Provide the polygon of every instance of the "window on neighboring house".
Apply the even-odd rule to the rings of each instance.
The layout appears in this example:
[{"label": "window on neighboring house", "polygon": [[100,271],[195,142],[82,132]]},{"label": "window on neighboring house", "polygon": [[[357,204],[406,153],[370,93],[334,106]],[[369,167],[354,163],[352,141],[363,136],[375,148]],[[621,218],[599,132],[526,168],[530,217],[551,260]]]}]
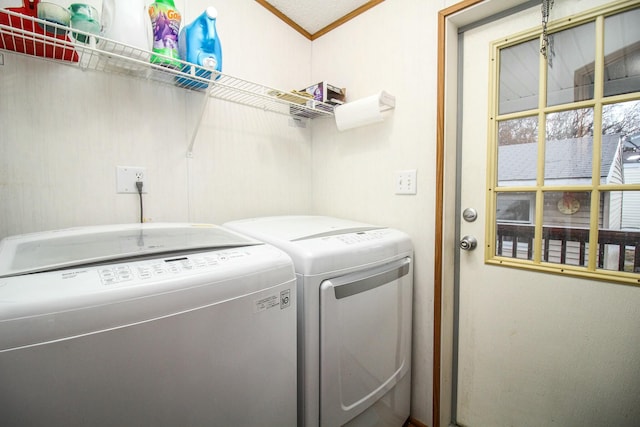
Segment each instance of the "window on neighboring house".
[{"label": "window on neighboring house", "polygon": [[534,193],[502,193],[498,195],[496,202],[496,221],[526,224],[533,224],[534,210]]},{"label": "window on neighboring house", "polygon": [[623,1],[548,24],[548,47],[546,57],[540,51],[542,37],[541,28],[495,42],[492,46],[492,78],[495,83],[490,109],[491,150],[488,187],[487,262],[636,284],[640,284],[640,24],[640,8],[637,1]]}]

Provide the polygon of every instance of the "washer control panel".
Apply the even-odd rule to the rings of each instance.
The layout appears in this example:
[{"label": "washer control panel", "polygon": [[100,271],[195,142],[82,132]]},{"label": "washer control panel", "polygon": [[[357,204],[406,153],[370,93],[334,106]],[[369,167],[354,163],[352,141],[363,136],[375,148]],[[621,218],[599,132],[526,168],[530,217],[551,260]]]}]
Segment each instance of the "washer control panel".
[{"label": "washer control panel", "polygon": [[202,271],[207,269],[211,269],[237,259],[249,256],[249,253],[241,250],[235,250],[231,251],[221,251],[181,256],[173,258],[159,259],[116,265],[111,265],[98,268],[98,274],[103,285],[110,285],[133,281],[133,280],[160,279],[174,275]]}]

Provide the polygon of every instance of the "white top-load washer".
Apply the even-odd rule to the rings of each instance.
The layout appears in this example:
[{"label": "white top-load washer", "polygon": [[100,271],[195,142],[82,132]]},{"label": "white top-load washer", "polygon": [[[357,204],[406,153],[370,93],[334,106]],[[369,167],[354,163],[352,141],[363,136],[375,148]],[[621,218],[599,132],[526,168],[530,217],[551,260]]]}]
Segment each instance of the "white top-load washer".
[{"label": "white top-load washer", "polygon": [[410,381],[413,271],[412,263],[413,247],[410,238],[401,231],[337,218],[314,216],[281,216],[247,219],[222,224],[227,227],[283,249],[294,261],[298,283],[298,425],[307,427],[324,426],[402,426],[410,413]]},{"label": "white top-load washer", "polygon": [[241,426],[256,425],[278,427],[296,425],[296,285],[292,261],[283,251],[217,226],[188,224],[137,224],[131,225],[88,227],[5,238],[0,245],[0,426]]}]

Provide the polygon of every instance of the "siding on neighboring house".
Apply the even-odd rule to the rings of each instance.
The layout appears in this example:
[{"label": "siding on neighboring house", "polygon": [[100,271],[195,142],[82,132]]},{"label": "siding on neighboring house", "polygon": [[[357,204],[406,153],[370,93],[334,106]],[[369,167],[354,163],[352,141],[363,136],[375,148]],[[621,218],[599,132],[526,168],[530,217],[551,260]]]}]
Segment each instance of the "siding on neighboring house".
[{"label": "siding on neighboring house", "polygon": [[[609,192],[604,194],[604,198],[606,202],[605,209],[601,213],[603,220],[601,224],[602,228],[617,230],[621,228],[623,209],[623,203],[622,192],[617,191],[615,192]],[[609,172],[607,176],[606,183],[611,184],[620,184],[624,183],[623,161],[622,152],[622,144],[619,143]]]},{"label": "siding on neighboring house", "polygon": [[[623,194],[624,209],[622,215],[622,223],[621,228],[626,229],[631,228],[640,229],[640,191],[628,191]],[[625,183],[629,184],[636,183],[640,183],[640,163],[625,163],[624,167]]]}]

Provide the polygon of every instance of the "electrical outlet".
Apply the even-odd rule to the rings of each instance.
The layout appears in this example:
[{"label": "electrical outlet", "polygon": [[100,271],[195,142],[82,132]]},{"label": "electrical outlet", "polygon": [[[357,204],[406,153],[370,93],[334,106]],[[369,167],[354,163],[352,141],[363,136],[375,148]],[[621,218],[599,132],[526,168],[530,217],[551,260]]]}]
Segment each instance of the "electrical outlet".
[{"label": "electrical outlet", "polygon": [[116,166],[116,189],[117,193],[139,193],[135,182],[143,182],[142,192],[147,194],[149,190],[148,185],[148,181],[146,178],[146,168],[140,167]]},{"label": "electrical outlet", "polygon": [[413,195],[417,194],[417,170],[414,169],[410,170],[395,171],[395,194],[402,195]]}]

